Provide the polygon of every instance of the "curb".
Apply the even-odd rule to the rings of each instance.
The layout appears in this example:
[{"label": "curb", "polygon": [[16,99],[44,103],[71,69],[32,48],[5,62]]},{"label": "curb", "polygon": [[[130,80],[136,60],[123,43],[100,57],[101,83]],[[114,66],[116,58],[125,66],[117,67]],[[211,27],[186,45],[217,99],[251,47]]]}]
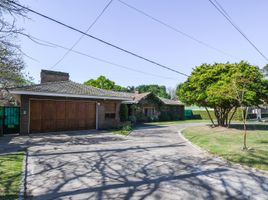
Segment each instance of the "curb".
[{"label": "curb", "polygon": [[213,158],[218,159],[224,163],[231,167],[239,167],[245,170],[250,170],[248,171],[255,173],[253,172],[258,172],[263,174],[266,175],[268,174],[268,171],[263,170],[252,167],[251,167],[237,163],[232,162],[227,160],[220,156],[216,155],[215,155],[204,149],[195,144],[194,145],[191,141],[184,137],[182,133],[180,132],[187,128],[184,128],[178,131],[178,135],[186,142],[191,146],[197,150],[201,152],[206,154],[208,156]]},{"label": "curb", "polygon": [[28,168],[27,170],[28,156],[28,150],[26,150],[23,161],[22,168],[21,178],[20,185],[19,198],[17,199],[22,200],[26,199],[27,183],[27,172]]}]

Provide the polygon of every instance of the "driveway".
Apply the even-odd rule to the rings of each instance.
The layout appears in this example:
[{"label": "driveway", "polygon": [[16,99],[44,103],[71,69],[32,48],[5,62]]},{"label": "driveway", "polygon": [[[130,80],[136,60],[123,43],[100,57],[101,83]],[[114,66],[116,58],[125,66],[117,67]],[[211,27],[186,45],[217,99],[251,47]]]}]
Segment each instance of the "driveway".
[{"label": "driveway", "polygon": [[52,199],[121,199],[161,199],[165,200],[174,199],[268,199],[268,175],[237,167],[230,166],[219,159],[213,158],[199,151],[183,140],[178,134],[178,130],[192,124],[182,125],[142,126],[127,136],[114,135],[110,133],[90,132],[84,131],[65,134],[58,134],[36,135],[31,138],[30,142],[32,146],[29,150],[27,185],[27,192],[31,199],[47,200]]}]

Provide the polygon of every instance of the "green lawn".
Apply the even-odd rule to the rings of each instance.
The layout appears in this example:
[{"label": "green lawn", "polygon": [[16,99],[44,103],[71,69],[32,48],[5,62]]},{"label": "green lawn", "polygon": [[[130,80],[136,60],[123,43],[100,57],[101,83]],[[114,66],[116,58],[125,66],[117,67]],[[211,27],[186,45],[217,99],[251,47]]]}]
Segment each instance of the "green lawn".
[{"label": "green lawn", "polygon": [[21,176],[22,168],[22,164],[24,156],[24,152],[20,152],[11,154],[4,155],[0,155],[0,199],[3,200],[1,199],[9,200],[18,199],[18,195],[19,191]]},{"label": "green lawn", "polygon": [[166,125],[171,124],[176,124],[191,123],[208,123],[211,121],[207,120],[177,120],[179,121],[174,121],[158,122],[148,122],[144,124],[154,124],[159,125],[157,124],[162,125],[168,124]]},{"label": "green lawn", "polygon": [[[191,127],[185,129],[182,133],[185,137],[195,144],[209,151],[210,153],[218,155],[230,161],[257,168],[259,169],[268,170],[268,125],[256,126],[258,129],[248,131],[248,146],[251,150],[245,151],[242,150],[243,142],[243,130],[233,128],[229,128],[231,129],[216,127],[218,128],[213,128],[203,125],[205,126]],[[249,128],[253,129],[252,127]]]}]

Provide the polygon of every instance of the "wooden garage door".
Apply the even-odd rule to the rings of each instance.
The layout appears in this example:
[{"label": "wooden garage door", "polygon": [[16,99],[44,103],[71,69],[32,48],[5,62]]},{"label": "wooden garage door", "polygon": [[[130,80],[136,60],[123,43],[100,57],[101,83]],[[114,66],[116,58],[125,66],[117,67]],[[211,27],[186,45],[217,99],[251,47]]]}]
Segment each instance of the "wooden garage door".
[{"label": "wooden garage door", "polygon": [[94,102],[76,101],[67,101],[45,100],[30,100],[30,133],[39,132],[46,132],[57,131],[72,130],[95,129],[95,125],[96,107]]}]

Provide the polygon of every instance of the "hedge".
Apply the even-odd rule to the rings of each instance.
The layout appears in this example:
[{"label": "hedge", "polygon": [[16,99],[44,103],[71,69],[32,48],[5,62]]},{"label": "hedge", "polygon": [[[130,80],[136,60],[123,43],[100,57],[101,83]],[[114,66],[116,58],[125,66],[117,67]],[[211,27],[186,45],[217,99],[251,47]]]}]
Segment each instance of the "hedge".
[{"label": "hedge", "polygon": [[[193,119],[200,119],[209,120],[209,117],[206,111],[204,110],[192,110],[193,115],[192,118]],[[234,116],[232,120],[241,121],[242,121],[242,116],[241,112],[243,112],[239,109],[238,109]],[[212,119],[216,120],[216,118],[214,112],[215,111],[210,110],[209,112],[212,118]],[[250,119],[254,119],[256,118],[256,114],[252,114],[250,113],[247,118]],[[262,113],[262,117],[268,117],[268,113]]]}]

